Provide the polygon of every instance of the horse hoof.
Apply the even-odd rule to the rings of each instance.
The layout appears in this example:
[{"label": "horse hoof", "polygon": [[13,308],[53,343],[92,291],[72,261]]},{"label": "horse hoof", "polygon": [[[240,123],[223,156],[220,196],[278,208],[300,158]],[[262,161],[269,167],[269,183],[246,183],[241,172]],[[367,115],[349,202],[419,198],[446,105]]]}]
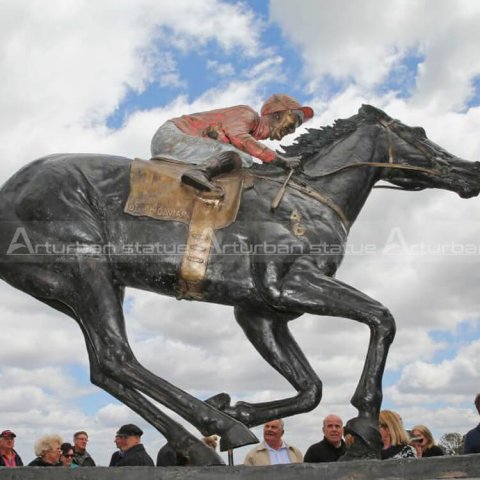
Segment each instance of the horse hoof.
[{"label": "horse hoof", "polygon": [[381,436],[376,423],[371,418],[363,417],[357,417],[348,421],[345,426],[345,432],[352,435],[354,438],[352,445],[348,448],[346,454],[338,460],[345,461],[363,459],[380,459],[382,444]]},{"label": "horse hoof", "polygon": [[259,443],[258,438],[247,428],[241,424],[236,424],[227,431],[221,435],[220,444],[220,450],[225,451],[243,446],[252,444]]},{"label": "horse hoof", "polygon": [[190,447],[187,452],[188,464],[191,466],[204,466],[225,465],[225,464],[221,457],[211,448],[203,444],[196,443]]},{"label": "horse hoof", "polygon": [[205,400],[205,404],[206,403],[215,408],[218,410],[223,411],[228,407],[230,406],[231,399],[229,395],[226,393],[220,393],[218,394],[213,396]]},{"label": "horse hoof", "polygon": [[371,459],[380,459],[380,454],[373,450],[363,443],[363,441],[358,437],[354,435],[355,439],[353,444],[348,447],[345,454],[338,459],[339,463],[340,462]]}]

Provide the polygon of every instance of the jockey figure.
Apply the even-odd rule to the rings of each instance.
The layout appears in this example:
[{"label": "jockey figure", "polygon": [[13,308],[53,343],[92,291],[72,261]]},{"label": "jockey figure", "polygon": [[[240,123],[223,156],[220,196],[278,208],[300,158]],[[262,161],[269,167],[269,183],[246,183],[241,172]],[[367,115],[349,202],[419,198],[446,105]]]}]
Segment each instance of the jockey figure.
[{"label": "jockey figure", "polygon": [[299,167],[300,157],[287,158],[257,141],[265,139],[278,140],[291,133],[304,122],[312,118],[314,113],[311,107],[303,106],[290,96],[283,94],[274,94],[264,104],[259,115],[249,106],[241,105],[183,116],[169,120],[159,128],[152,139],[151,150],[153,155],[197,164],[182,175],[182,182],[202,191],[211,191],[217,189],[210,181],[217,175],[229,172],[242,166],[248,168],[253,164],[252,155],[266,163],[270,162],[285,169],[295,168]]}]

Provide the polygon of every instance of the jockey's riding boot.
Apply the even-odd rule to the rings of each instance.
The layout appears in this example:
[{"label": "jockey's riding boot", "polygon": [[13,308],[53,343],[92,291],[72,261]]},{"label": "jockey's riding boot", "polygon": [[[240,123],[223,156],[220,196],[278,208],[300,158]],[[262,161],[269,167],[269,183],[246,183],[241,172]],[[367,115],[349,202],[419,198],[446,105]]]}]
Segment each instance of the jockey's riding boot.
[{"label": "jockey's riding boot", "polygon": [[181,181],[186,184],[193,187],[198,190],[203,191],[214,191],[219,189],[210,181],[216,176],[230,172],[241,167],[242,164],[240,156],[235,151],[227,151],[209,159],[202,164],[186,171],[181,177]]}]

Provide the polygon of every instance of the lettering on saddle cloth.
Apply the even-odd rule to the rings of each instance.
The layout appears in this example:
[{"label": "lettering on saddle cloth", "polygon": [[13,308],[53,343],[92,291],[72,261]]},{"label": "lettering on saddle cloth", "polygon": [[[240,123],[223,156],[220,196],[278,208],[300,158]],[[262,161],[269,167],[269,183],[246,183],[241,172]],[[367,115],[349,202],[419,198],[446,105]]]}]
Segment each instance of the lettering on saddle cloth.
[{"label": "lettering on saddle cloth", "polygon": [[201,299],[214,230],[225,228],[235,221],[240,204],[242,187],[244,187],[244,176],[242,170],[216,178],[215,182],[224,192],[223,196],[200,192],[189,186],[182,184],[180,180],[182,173],[192,165],[156,157],[154,160],[147,161],[139,159],[132,160],[130,179],[130,192],[124,209],[125,213],[136,216],[145,216],[161,220],[182,222],[189,226],[185,252],[179,274],[179,298]]}]

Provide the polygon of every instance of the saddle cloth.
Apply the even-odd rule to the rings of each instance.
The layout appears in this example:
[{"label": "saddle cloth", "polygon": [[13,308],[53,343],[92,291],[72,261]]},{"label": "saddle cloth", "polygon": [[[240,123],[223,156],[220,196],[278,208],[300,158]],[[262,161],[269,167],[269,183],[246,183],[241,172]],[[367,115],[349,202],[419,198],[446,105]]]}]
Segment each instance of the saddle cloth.
[{"label": "saddle cloth", "polygon": [[131,166],[130,179],[130,193],[124,209],[125,213],[136,216],[145,216],[157,219],[182,222],[189,225],[187,243],[179,274],[177,298],[193,299],[198,300],[202,298],[204,281],[215,230],[225,228],[234,222],[238,213],[245,176],[242,170],[215,178],[215,184],[221,187],[224,192],[223,196],[206,192],[200,192],[189,186],[182,184],[180,180],[182,173],[192,165],[168,159],[160,159],[156,158],[149,161],[134,159]]},{"label": "saddle cloth", "polygon": [[136,216],[145,216],[162,220],[170,220],[190,224],[196,200],[201,199],[205,202],[216,202],[215,214],[212,218],[211,228],[215,230],[225,228],[234,222],[239,209],[244,177],[242,170],[226,175],[216,177],[215,184],[221,187],[224,192],[223,198],[209,193],[200,192],[193,188],[181,183],[180,178],[183,172],[193,165],[156,157],[149,161],[134,159],[131,166],[130,179],[130,192],[124,209],[125,213]]}]

